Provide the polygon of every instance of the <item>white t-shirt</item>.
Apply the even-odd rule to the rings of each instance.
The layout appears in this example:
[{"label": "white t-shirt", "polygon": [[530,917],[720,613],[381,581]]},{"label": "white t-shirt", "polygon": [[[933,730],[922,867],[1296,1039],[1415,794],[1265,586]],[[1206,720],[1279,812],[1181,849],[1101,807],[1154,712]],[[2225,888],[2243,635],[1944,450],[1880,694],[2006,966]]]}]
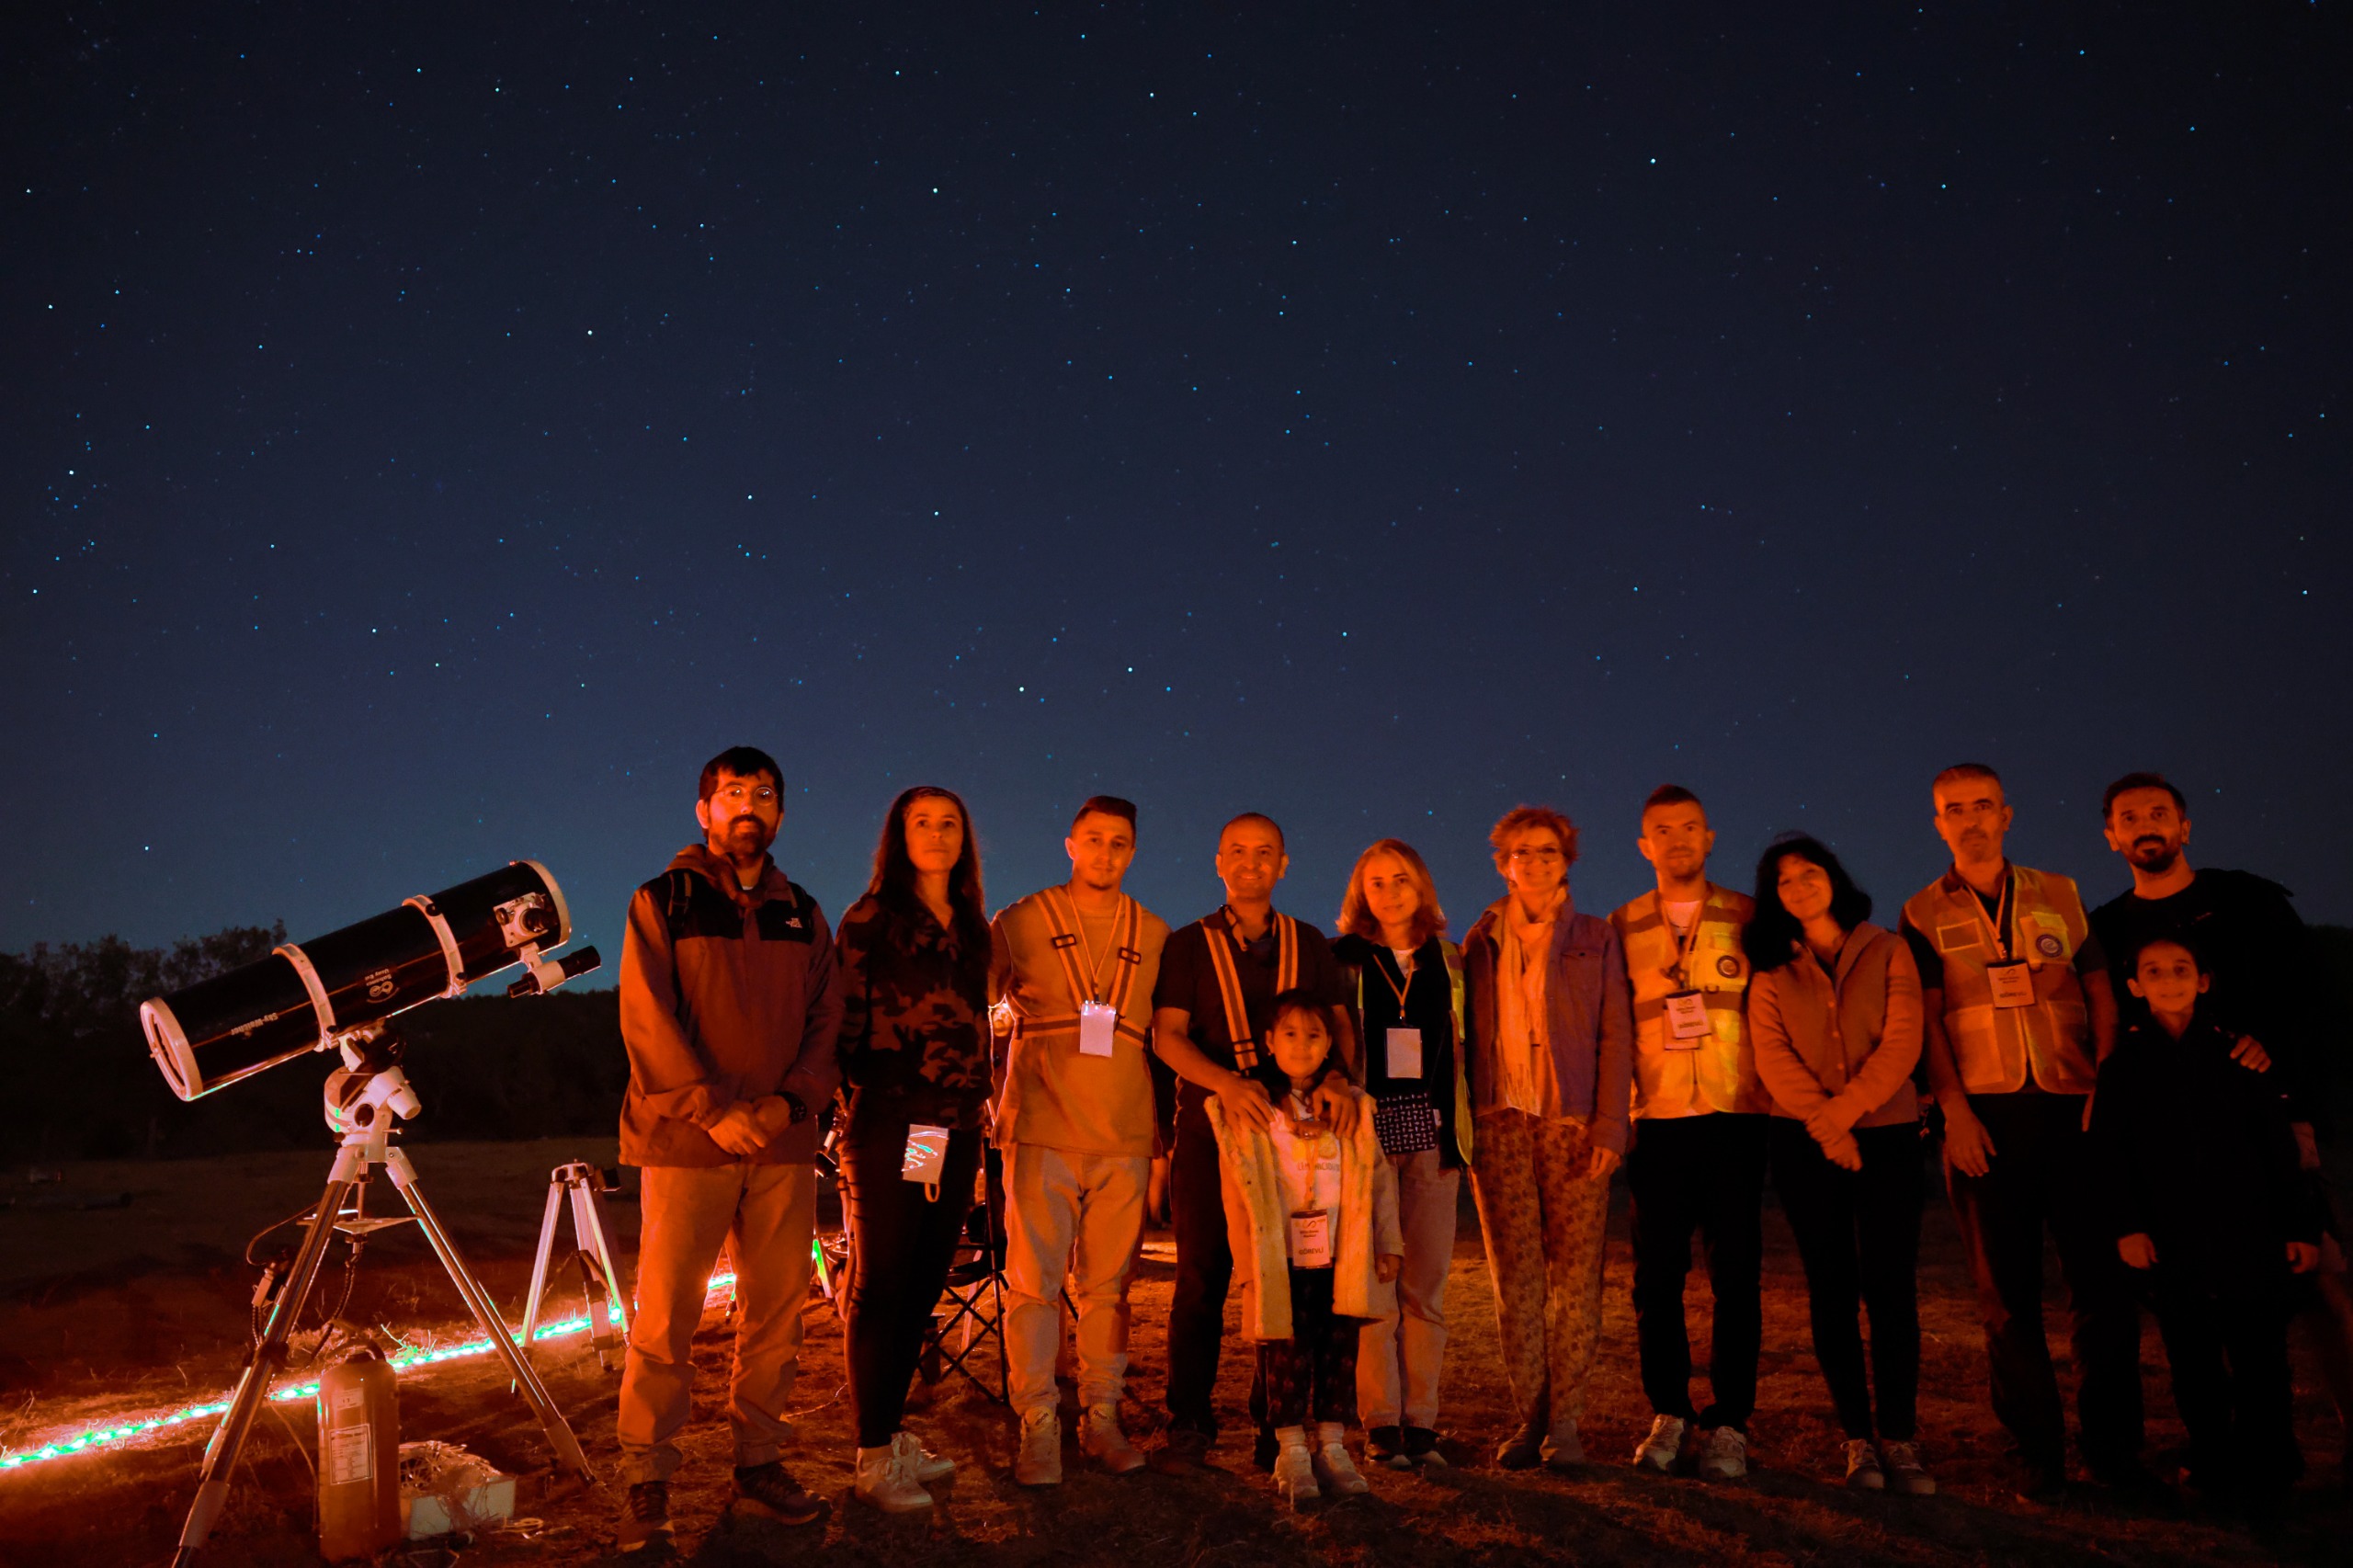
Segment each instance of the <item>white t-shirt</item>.
[{"label": "white t-shirt", "polygon": [[1273,1119],[1268,1132],[1276,1153],[1280,1193],[1286,1214],[1319,1209],[1332,1215],[1336,1228],[1342,1178],[1341,1150],[1337,1136],[1327,1126],[1305,1139],[1294,1132],[1294,1122],[1313,1120],[1313,1111],[1296,1093],[1285,1099],[1281,1114]]},{"label": "white t-shirt", "polygon": [[1704,899],[1687,902],[1663,903],[1665,916],[1671,928],[1679,936],[1688,932],[1703,906]]}]

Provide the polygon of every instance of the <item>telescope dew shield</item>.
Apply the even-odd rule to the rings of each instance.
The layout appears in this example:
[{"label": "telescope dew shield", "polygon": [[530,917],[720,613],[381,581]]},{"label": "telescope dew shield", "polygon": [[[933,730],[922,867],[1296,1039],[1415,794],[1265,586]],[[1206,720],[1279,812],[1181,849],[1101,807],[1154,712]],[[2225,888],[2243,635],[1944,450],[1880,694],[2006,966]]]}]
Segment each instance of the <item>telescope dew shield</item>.
[{"label": "telescope dew shield", "polygon": [[536,861],[517,862],[301,944],[286,944],[265,960],[142,1004],[142,1021],[153,1057],[178,1098],[188,1102],[291,1058],[330,1045],[336,1034],[381,1020],[426,1002],[460,994],[471,983],[570,938],[569,911],[552,877]]}]

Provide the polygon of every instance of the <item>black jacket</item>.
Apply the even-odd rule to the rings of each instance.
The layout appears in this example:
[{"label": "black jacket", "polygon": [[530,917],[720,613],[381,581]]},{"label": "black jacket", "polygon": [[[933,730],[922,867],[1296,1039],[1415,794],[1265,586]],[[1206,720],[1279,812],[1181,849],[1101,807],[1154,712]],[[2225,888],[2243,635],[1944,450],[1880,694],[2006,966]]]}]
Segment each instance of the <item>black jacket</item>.
[{"label": "black jacket", "polygon": [[2256,1073],[2229,1059],[2235,1038],[2200,1011],[2178,1041],[2153,1021],[2129,1025],[2100,1071],[2093,1111],[2093,1138],[2107,1191],[2112,1234],[2148,1233],[2156,1244],[2159,1268],[2212,1270],[2218,1277],[2284,1278],[2288,1241],[2318,1242],[2320,1224],[2312,1187],[2301,1171],[2280,1086],[2272,1074]]}]

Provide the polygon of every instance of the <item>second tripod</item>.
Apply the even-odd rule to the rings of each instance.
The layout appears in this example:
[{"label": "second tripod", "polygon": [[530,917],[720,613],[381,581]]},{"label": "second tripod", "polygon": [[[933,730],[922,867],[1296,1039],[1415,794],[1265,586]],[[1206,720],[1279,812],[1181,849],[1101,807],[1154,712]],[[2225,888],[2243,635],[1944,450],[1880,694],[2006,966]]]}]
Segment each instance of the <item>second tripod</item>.
[{"label": "second tripod", "polygon": [[588,1332],[602,1367],[611,1369],[627,1340],[630,1305],[621,1286],[603,1198],[618,1189],[605,1174],[585,1162],[571,1162],[552,1169],[522,1327],[522,1339],[527,1346],[533,1339],[549,1277],[560,1219],[568,1200],[574,1243],[572,1257],[579,1266]]}]

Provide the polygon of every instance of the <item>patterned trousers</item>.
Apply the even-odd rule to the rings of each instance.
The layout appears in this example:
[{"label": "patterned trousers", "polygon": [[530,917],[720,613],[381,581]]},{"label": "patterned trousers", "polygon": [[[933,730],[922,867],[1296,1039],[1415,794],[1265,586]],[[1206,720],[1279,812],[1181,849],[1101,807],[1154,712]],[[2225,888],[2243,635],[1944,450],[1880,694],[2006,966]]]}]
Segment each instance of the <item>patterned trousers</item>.
[{"label": "patterned trousers", "polygon": [[1329,1267],[1308,1269],[1291,1267],[1290,1277],[1294,1336],[1290,1340],[1257,1342],[1257,1375],[1252,1393],[1253,1414],[1262,1429],[1303,1426],[1310,1420],[1349,1425],[1356,1419],[1356,1366],[1360,1323],[1334,1316],[1334,1270]]},{"label": "patterned trousers", "polygon": [[1477,1117],[1472,1174],[1474,1195],[1484,1234],[1505,1366],[1516,1417],[1524,1428],[1540,1431],[1581,1416],[1601,1320],[1602,1268],[1608,1183],[1588,1178],[1589,1131],[1580,1122],[1549,1122],[1516,1110],[1483,1112]]}]

